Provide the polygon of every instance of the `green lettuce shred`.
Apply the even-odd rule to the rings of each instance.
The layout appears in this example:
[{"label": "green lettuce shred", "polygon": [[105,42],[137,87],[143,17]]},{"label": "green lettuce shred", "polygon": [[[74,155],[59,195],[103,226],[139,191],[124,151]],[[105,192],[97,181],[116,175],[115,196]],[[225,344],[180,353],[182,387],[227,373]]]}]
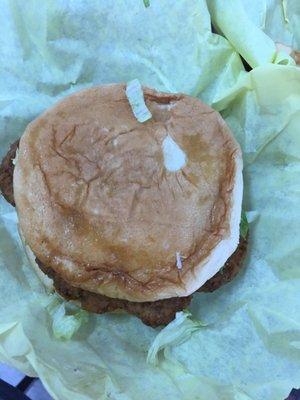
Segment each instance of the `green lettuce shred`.
[{"label": "green lettuce shred", "polygon": [[63,340],[70,340],[83,324],[87,323],[88,319],[88,313],[72,304],[64,301],[56,295],[52,295],[49,303],[46,308],[47,311],[51,319],[51,323],[53,334],[56,339]]},{"label": "green lettuce shred", "polygon": [[143,0],[144,4],[144,5],[146,8],[150,6],[150,0]]},{"label": "green lettuce shred", "polygon": [[176,318],[163,329],[161,330],[155,338],[148,351],[147,358],[147,363],[153,365],[158,365],[158,356],[161,351],[166,351],[168,347],[178,345],[188,340],[193,333],[206,325],[200,321],[194,320],[191,317],[191,313],[186,310],[176,313]]},{"label": "green lettuce shred", "polygon": [[249,225],[246,214],[243,210],[241,214],[240,229],[240,234],[244,240],[245,239],[246,239],[248,233],[249,227]]}]

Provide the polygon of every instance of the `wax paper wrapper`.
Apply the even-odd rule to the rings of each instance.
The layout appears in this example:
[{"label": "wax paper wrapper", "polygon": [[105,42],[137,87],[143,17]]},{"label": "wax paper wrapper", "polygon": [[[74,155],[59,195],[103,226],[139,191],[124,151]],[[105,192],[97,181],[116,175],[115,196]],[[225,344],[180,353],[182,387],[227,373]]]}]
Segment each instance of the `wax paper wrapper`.
[{"label": "wax paper wrapper", "polygon": [[300,64],[300,58],[298,53],[300,49],[300,0],[211,0],[207,2],[211,13],[213,23],[217,30],[223,33],[236,49],[248,63],[252,68],[267,63],[294,64],[294,58]]},{"label": "wax paper wrapper", "polygon": [[144,84],[160,90],[172,92],[182,92],[194,95],[201,93],[201,97],[208,103],[215,101],[224,90],[232,85],[243,68],[239,55],[224,37],[212,33],[210,17],[204,0],[185,0],[178,2],[167,0],[151,2],[151,6],[146,8],[142,0],[78,0],[74,1],[52,0],[45,1],[31,0],[24,2],[20,0],[1,0],[0,27],[0,100],[1,112],[0,127],[2,134],[0,141],[1,155],[6,148],[8,135],[19,136],[28,122],[59,98],[82,88],[98,84],[129,81],[137,78]]},{"label": "wax paper wrapper", "polygon": [[15,210],[4,201],[0,199],[0,359],[30,375],[39,376],[55,400],[133,400],[148,399],[197,400],[207,399],[264,400],[283,399],[300,381],[300,281],[298,232],[300,224],[299,205],[299,174],[300,70],[295,67],[269,65],[245,74],[238,55],[223,37],[211,34],[209,14],[202,1],[152,1],[148,8],[138,1],[120,1],[32,2],[2,1],[0,19],[0,135],[1,155],[5,153],[10,142],[21,135],[27,122],[62,96],[78,89],[98,83],[128,81],[135,78],[158,89],[180,91],[199,96],[222,112],[243,148],[245,156],[245,207],[251,220],[249,249],[244,271],[231,283],[214,293],[195,295],[190,310],[191,314],[179,313],[174,321],[164,329],[151,329],[133,316],[109,314],[100,316],[90,315],[87,323],[82,325],[72,339],[65,341],[55,339],[47,307],[49,296],[29,266],[18,235]]}]

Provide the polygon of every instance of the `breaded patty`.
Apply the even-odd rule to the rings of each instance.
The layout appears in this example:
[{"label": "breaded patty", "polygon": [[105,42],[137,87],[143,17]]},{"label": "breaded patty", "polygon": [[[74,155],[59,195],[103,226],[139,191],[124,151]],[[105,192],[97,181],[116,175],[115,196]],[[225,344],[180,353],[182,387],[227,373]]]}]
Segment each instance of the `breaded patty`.
[{"label": "breaded patty", "polygon": [[154,327],[161,325],[165,325],[172,321],[175,317],[176,312],[183,310],[191,303],[192,296],[182,297],[177,297],[150,302],[133,302],[125,300],[110,298],[106,296],[94,293],[72,286],[64,280],[50,268],[45,266],[38,260],[36,260],[41,270],[49,277],[53,280],[55,289],[60,295],[68,300],[79,301],[82,308],[90,312],[101,314],[118,310],[123,310],[138,317],[147,325]]},{"label": "breaded patty", "polygon": [[14,168],[13,159],[15,158],[17,149],[19,144],[19,139],[11,145],[9,150],[3,159],[0,166],[0,191],[5,199],[12,205],[15,206],[13,191],[13,174]]},{"label": "breaded patty", "polygon": [[[150,302],[135,302],[112,298],[75,287],[69,284],[50,268],[44,265],[38,260],[36,260],[41,270],[53,280],[56,291],[63,297],[69,300],[73,300],[80,301],[82,308],[88,311],[100,314],[117,310],[123,310],[140,318],[146,324],[153,327],[167,324],[174,319],[176,312],[180,311],[187,307],[191,302],[192,296],[182,297],[176,297]],[[212,292],[233,279],[241,269],[247,248],[247,240],[240,238],[240,242],[238,247],[219,272],[205,283],[198,291]],[[15,158],[19,140],[18,140],[10,146],[10,149],[3,160],[0,167],[0,190],[7,201],[14,206],[13,185],[13,172],[14,168],[13,159]]]},{"label": "breaded patty", "polygon": [[223,268],[215,275],[204,284],[198,291],[211,292],[215,291],[223,285],[229,282],[238,274],[242,267],[244,258],[245,258],[247,250],[247,243],[248,245],[247,239],[245,239],[240,236],[240,241],[238,246],[236,250],[226,262]]}]

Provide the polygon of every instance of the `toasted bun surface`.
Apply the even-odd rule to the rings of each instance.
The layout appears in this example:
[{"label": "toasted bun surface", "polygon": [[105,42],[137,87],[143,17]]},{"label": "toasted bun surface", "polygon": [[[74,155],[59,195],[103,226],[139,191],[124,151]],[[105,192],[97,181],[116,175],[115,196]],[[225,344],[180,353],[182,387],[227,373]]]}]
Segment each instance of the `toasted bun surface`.
[{"label": "toasted bun surface", "polygon": [[153,116],[150,120],[142,124],[135,119],[125,94],[125,85],[115,84],[84,90],[65,99],[30,123],[20,141],[18,160],[14,172],[14,193],[20,226],[26,242],[41,262],[52,268],[73,286],[111,297],[136,301],[150,301],[177,296],[187,296],[199,288],[221,268],[238,245],[242,193],[242,164],[240,148],[219,114],[197,99],[179,94],[165,94],[144,88],[145,101]]}]

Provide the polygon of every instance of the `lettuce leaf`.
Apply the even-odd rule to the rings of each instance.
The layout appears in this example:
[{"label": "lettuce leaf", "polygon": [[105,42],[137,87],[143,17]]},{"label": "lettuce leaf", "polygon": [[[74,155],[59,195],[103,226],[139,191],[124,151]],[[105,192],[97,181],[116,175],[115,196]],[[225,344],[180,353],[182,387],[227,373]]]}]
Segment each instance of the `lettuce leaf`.
[{"label": "lettuce leaf", "polygon": [[246,213],[242,211],[241,217],[240,228],[240,234],[244,240],[245,238],[246,240],[248,232],[249,228],[249,224],[247,218]]},{"label": "lettuce leaf", "polygon": [[51,327],[52,325],[53,334],[56,339],[66,340],[70,340],[83,324],[87,323],[88,319],[88,313],[85,311],[71,304],[69,304],[60,298],[56,295],[51,295],[50,301],[46,308],[52,320]]},{"label": "lettuce leaf", "polygon": [[191,319],[192,314],[188,311],[176,312],[176,318],[164,328],[160,331],[151,345],[148,351],[147,358],[147,362],[150,364],[157,365],[159,352],[164,350],[170,346],[175,346],[189,339],[193,332],[199,330],[203,326],[207,326],[199,321],[195,321]]}]

